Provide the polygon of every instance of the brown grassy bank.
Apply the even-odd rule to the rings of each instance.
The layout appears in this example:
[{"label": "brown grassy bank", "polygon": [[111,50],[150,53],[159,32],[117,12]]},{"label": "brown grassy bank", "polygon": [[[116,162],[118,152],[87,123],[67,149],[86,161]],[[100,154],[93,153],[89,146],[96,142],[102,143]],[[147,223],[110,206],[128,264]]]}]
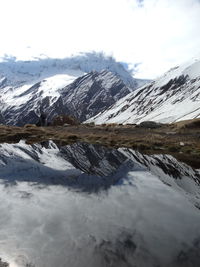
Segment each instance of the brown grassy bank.
[{"label": "brown grassy bank", "polygon": [[200,168],[200,120],[191,120],[189,121],[181,122],[168,125],[164,125],[160,128],[154,129],[136,127],[135,125],[120,125],[112,124],[97,126],[91,124],[85,125],[69,126],[37,127],[33,125],[27,125],[23,127],[6,126],[2,125],[0,127],[0,143],[6,142],[9,143],[16,143],[23,139],[25,139],[28,144],[38,143],[49,140],[54,140],[59,146],[70,144],[79,141],[95,144],[100,144],[108,147],[112,147],[116,148],[121,147],[125,147],[132,148],[144,153],[151,154],[159,153],[166,154],[171,154],[181,161],[186,163],[195,168]]}]

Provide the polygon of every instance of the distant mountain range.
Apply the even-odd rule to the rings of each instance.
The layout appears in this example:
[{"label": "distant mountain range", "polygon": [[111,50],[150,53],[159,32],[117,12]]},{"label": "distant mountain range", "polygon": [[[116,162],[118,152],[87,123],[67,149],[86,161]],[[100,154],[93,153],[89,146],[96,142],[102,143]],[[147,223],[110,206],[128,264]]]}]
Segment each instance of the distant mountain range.
[{"label": "distant mountain range", "polygon": [[137,86],[137,80],[140,84],[140,80],[134,79],[132,75],[132,71],[127,70],[122,63],[118,62],[112,57],[107,57],[102,53],[98,53],[93,52],[89,53],[81,53],[75,56],[70,57],[62,59],[50,58],[33,58],[32,60],[24,61],[17,60],[13,57],[9,57],[1,58],[0,67],[0,86],[17,86],[27,84],[33,84],[49,77],[59,74],[68,74],[73,76],[72,71],[77,71],[76,75],[80,76],[84,74],[93,71],[97,71],[99,72],[105,69],[115,74],[121,78],[125,83],[131,87]]},{"label": "distant mountain range", "polygon": [[103,112],[101,112],[96,116],[90,119],[89,122],[93,121],[98,124],[105,123],[139,123],[143,121],[155,121],[164,123],[168,123],[200,117],[200,60],[196,59],[174,68],[170,70],[158,79],[147,84],[137,89],[118,101],[108,109]]},{"label": "distant mountain range", "polygon": [[142,80],[134,79],[132,75],[123,65],[116,61],[111,57],[106,57],[101,54],[90,53],[64,59],[39,59],[31,61],[17,61],[11,58],[0,63],[0,90],[1,94],[0,103],[0,123],[21,126],[28,123],[37,123],[41,113],[45,113],[49,122],[56,116],[63,114],[72,115],[82,122],[95,122],[96,124],[107,123],[139,123],[143,121],[154,121],[167,123],[200,117],[200,60],[194,60],[170,70],[155,81]]},{"label": "distant mountain range", "polygon": [[0,102],[2,118],[0,119],[8,124],[15,125],[23,125],[27,123],[36,123],[42,112],[46,113],[49,121],[56,115],[65,114],[71,115],[82,121],[96,115],[101,111],[103,111],[120,99],[147,81],[133,78],[130,72],[125,69],[122,64],[118,63],[111,57],[105,57],[101,54],[87,53],[75,57],[63,59],[45,59],[30,61],[16,61],[12,58],[0,63],[0,89],[1,95]]}]

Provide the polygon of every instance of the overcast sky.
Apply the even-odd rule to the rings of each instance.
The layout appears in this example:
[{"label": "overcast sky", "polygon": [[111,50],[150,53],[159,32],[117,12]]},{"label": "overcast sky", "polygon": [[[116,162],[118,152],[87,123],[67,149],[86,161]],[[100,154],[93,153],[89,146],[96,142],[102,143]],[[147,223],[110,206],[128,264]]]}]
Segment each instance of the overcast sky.
[{"label": "overcast sky", "polygon": [[200,0],[194,0],[87,0],[0,0],[0,32],[1,36],[0,47],[0,54],[2,57],[5,53],[26,59],[32,55],[36,55],[43,53],[51,57],[65,57],[74,53],[94,50],[95,51],[103,51],[107,54],[113,55],[117,61],[122,61],[132,64],[139,63],[137,77],[150,78],[154,78],[170,68],[200,54]]}]

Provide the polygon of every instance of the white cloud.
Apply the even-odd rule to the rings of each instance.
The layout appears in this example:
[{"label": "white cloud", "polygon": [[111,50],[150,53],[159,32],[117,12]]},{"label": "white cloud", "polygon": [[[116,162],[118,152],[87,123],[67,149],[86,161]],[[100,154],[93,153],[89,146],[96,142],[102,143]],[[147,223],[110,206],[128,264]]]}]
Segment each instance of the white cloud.
[{"label": "white cloud", "polygon": [[138,76],[149,78],[153,78],[169,68],[190,58],[200,51],[200,37],[198,33],[200,24],[200,2],[196,0],[145,0],[143,1],[135,0],[43,0],[2,0],[0,3],[0,29],[1,37],[0,48],[1,54],[8,53],[20,56],[25,58],[31,53],[44,53],[50,56],[57,57],[64,57],[76,52],[93,50],[111,53],[117,60],[133,63],[140,62]]}]

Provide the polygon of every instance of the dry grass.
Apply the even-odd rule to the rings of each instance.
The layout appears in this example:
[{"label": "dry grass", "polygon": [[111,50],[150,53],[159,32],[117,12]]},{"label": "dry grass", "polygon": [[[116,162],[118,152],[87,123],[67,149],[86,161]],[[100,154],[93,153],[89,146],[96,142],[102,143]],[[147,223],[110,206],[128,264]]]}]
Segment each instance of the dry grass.
[{"label": "dry grass", "polygon": [[172,124],[172,126],[176,128],[177,129],[200,129],[200,118],[196,118],[198,119],[185,120],[178,122]]},{"label": "dry grass", "polygon": [[6,142],[9,143],[16,143],[23,139],[25,139],[28,144],[38,143],[49,140],[51,139],[61,146],[71,144],[80,141],[95,144],[100,144],[105,146],[117,148],[118,147],[127,147],[135,149],[145,153],[151,154],[160,153],[173,155],[185,162],[196,168],[200,168],[200,129],[199,124],[200,120],[191,120],[164,126],[158,129],[149,129],[139,128],[129,125],[124,125],[109,124],[96,126],[92,124],[72,126],[65,127],[61,126],[49,127],[37,127],[34,125],[27,125],[24,127],[0,126],[0,143]]}]

